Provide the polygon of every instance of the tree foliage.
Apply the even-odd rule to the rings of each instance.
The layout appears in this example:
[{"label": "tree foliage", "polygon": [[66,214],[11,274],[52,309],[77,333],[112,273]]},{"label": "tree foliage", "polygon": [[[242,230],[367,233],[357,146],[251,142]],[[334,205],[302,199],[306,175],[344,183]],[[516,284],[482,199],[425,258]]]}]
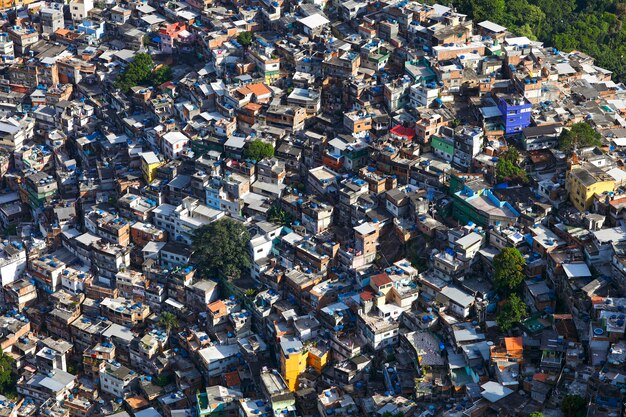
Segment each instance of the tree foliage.
[{"label": "tree foliage", "polygon": [[162,65],[155,69],[152,75],[152,84],[156,86],[160,85],[172,79],[172,72],[171,68],[167,65]]},{"label": "tree foliage", "polygon": [[193,260],[201,274],[205,276],[213,276],[222,274],[230,278],[238,277],[244,269],[249,268],[251,264],[250,255],[248,249],[248,243],[251,236],[243,224],[230,218],[221,219],[197,229],[193,241]]},{"label": "tree foliage", "polygon": [[115,82],[115,87],[125,92],[129,91],[131,87],[144,84],[151,76],[154,63],[149,53],[139,53],[135,55],[134,59],[122,73],[118,77]]},{"label": "tree foliage", "polygon": [[502,309],[496,317],[496,322],[502,331],[506,331],[524,319],[527,314],[527,307],[524,302],[517,294],[513,293],[506,301]]},{"label": "tree foliage", "polygon": [[618,80],[623,81],[626,77],[626,18],[626,7],[623,0],[455,0],[451,0],[452,5],[456,6],[459,12],[470,15],[477,23],[483,20],[489,20],[505,26],[512,32],[540,41],[567,52],[577,50],[587,53],[596,59],[596,64],[612,71]]},{"label": "tree foliage", "polygon": [[570,151],[575,147],[580,148],[592,146],[602,146],[602,135],[595,130],[595,129],[585,122],[580,122],[575,124],[569,129],[563,129],[559,137],[559,148],[563,151]]},{"label": "tree foliage", "polygon": [[170,312],[165,311],[160,314],[159,319],[159,325],[160,325],[166,329],[168,333],[170,332],[172,328],[177,328],[179,325],[178,319],[177,319],[176,315]]},{"label": "tree foliage", "polygon": [[566,395],[563,399],[561,406],[561,411],[564,413],[565,417],[577,417],[585,415],[586,407],[586,402],[584,398],[578,395]]},{"label": "tree foliage", "polygon": [[517,248],[506,247],[498,254],[494,258],[494,283],[496,288],[499,293],[506,296],[518,289],[526,276],[524,270],[526,261]]},{"label": "tree foliage", "polygon": [[134,59],[123,72],[119,75],[115,81],[114,86],[124,92],[128,92],[133,87],[140,85],[159,85],[172,79],[172,72],[170,67],[166,65],[162,65],[153,70],[155,64],[150,54],[146,53],[139,53],[135,55]]},{"label": "tree foliage", "polygon": [[519,157],[519,152],[514,148],[510,148],[499,157],[496,167],[496,179],[498,182],[507,181],[519,182],[525,184],[528,182],[528,177],[526,171],[519,167],[518,163]]},{"label": "tree foliage", "polygon": [[254,38],[252,33],[248,31],[243,31],[245,32],[240,32],[237,37],[237,42],[243,46],[245,48],[246,48],[252,44]]},{"label": "tree foliage", "polygon": [[16,379],[14,371],[15,361],[11,357],[7,355],[0,349],[0,395],[12,395],[15,389]]},{"label": "tree foliage", "polygon": [[528,416],[531,417],[545,417],[545,415],[543,413],[539,412],[533,412]]},{"label": "tree foliage", "polygon": [[289,226],[293,220],[291,215],[284,210],[277,204],[273,204],[268,210],[267,215],[267,219],[272,222],[287,226]]},{"label": "tree foliage", "polygon": [[274,148],[272,144],[271,144],[258,139],[251,142],[245,152],[246,158],[257,161],[259,161],[265,158],[270,158],[274,156]]}]

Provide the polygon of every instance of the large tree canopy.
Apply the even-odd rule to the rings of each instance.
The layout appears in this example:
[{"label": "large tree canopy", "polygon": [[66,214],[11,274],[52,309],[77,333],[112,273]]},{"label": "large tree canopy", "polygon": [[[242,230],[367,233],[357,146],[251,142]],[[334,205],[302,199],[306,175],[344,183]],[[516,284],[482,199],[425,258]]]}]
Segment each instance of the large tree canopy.
[{"label": "large tree canopy", "polygon": [[254,37],[252,33],[248,31],[244,31],[244,32],[239,33],[237,37],[237,42],[243,46],[244,48],[249,46],[252,44]]},{"label": "large tree canopy", "polygon": [[622,0],[455,0],[450,3],[457,7],[458,11],[472,17],[476,23],[487,20],[506,26],[511,32],[537,40],[567,52],[577,50],[587,53],[596,59],[596,64],[612,71],[617,80],[625,81],[626,76],[626,6]]},{"label": "large tree canopy", "polygon": [[563,151],[571,151],[574,147],[579,148],[602,145],[602,135],[595,130],[595,129],[585,122],[580,122],[572,125],[570,129],[563,129],[559,137],[559,148]]},{"label": "large tree canopy", "polygon": [[12,395],[15,388],[16,380],[14,371],[15,361],[11,357],[7,355],[0,349],[0,395]]},{"label": "large tree canopy", "polygon": [[140,85],[158,85],[170,80],[172,76],[170,67],[166,65],[162,65],[153,71],[155,65],[150,54],[146,53],[137,53],[133,60],[123,72],[119,75],[115,81],[114,86],[127,93],[133,87]]},{"label": "large tree canopy", "polygon": [[519,167],[519,152],[514,148],[510,148],[499,157],[496,167],[496,179],[498,182],[505,181],[511,181],[524,183],[524,184],[528,182],[528,177],[526,171]]},{"label": "large tree canopy", "polygon": [[257,139],[249,143],[248,147],[245,152],[246,158],[257,161],[259,161],[265,158],[270,158],[274,156],[274,148],[272,144]]},{"label": "large tree canopy", "polygon": [[229,218],[224,218],[197,229],[193,241],[193,259],[201,275],[208,276],[224,275],[230,278],[238,277],[242,271],[250,267],[251,263],[248,245],[250,234],[242,223]]},{"label": "large tree canopy", "polygon": [[526,261],[517,248],[506,247],[498,254],[494,258],[494,283],[496,288],[500,294],[506,296],[518,289],[521,284],[526,277],[524,269]]},{"label": "large tree canopy", "polygon": [[527,316],[527,306],[521,298],[516,294],[512,294],[506,301],[496,318],[496,322],[502,331],[507,331],[516,324],[522,321]]}]

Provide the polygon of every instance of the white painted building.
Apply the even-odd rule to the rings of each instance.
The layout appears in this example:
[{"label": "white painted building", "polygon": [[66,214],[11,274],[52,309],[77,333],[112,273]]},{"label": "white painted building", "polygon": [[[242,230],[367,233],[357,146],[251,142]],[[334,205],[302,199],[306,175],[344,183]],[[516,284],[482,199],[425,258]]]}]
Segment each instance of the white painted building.
[{"label": "white painted building", "polygon": [[26,269],[27,263],[26,256],[26,252],[22,243],[5,241],[0,243],[0,274],[2,286],[12,283],[22,275]]},{"label": "white painted building", "polygon": [[102,391],[117,398],[123,398],[125,394],[129,393],[131,389],[131,385],[136,377],[135,372],[115,361],[109,361],[106,365],[104,370],[100,371],[100,384]]},{"label": "white painted building", "polygon": [[239,356],[240,350],[239,345],[217,345],[205,348],[198,351],[199,356],[203,366],[203,372],[209,377],[214,377],[223,374],[232,365],[239,364]]},{"label": "white painted building", "polygon": [[181,132],[175,131],[177,132],[169,132],[162,136],[162,151],[168,159],[178,159],[181,155],[183,151],[189,140],[186,135]]},{"label": "white painted building", "polygon": [[69,4],[70,6],[70,11],[72,18],[73,22],[80,22],[88,17],[88,13],[94,8],[94,4],[93,0],[71,0]]}]

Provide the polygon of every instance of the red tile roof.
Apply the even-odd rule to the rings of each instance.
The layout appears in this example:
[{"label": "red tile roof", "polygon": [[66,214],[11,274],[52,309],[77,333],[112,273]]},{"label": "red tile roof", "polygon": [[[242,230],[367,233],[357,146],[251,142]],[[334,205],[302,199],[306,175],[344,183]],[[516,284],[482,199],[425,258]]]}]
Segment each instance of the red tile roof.
[{"label": "red tile roof", "polygon": [[388,273],[383,273],[372,276],[370,280],[372,284],[373,284],[377,287],[380,287],[389,284],[393,282],[387,274]]},{"label": "red tile roof", "polygon": [[396,125],[389,131],[393,134],[409,138],[414,138],[416,134],[414,129],[412,128],[405,127],[401,125]]},{"label": "red tile roof", "polygon": [[365,290],[360,293],[360,298],[364,301],[370,301],[374,299],[375,295],[374,291],[368,288],[365,289]]}]

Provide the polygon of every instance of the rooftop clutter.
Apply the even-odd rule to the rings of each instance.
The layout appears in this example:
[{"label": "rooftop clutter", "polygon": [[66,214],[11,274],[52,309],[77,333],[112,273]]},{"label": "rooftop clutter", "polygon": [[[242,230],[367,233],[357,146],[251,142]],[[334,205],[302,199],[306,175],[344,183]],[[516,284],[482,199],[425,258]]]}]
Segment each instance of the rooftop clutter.
[{"label": "rooftop clutter", "polygon": [[561,51],[512,32],[491,21],[474,22],[451,7],[413,2],[348,1],[343,3],[278,1],[96,2],[71,0],[68,5],[27,1],[16,6],[0,3],[0,179],[1,367],[10,383],[1,386],[0,414],[10,416],[309,416],[389,416],[568,415],[615,416],[624,414],[626,247],[625,203],[626,87],[585,53]]}]

